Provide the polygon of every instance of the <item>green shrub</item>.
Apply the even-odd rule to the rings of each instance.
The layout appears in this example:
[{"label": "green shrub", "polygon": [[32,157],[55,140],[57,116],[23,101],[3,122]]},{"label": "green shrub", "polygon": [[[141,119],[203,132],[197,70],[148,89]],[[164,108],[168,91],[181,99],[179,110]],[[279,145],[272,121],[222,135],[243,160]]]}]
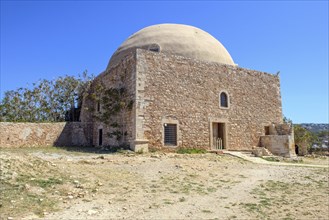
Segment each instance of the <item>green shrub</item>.
[{"label": "green shrub", "polygon": [[194,148],[179,148],[176,152],[176,153],[183,154],[203,154],[208,152],[204,149]]}]

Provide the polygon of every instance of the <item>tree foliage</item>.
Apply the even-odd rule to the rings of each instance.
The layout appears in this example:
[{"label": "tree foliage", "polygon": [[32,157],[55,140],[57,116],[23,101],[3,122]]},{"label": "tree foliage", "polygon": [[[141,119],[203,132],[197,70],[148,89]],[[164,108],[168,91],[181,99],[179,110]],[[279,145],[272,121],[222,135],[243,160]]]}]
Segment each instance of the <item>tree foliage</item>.
[{"label": "tree foliage", "polygon": [[317,136],[321,138],[328,137],[329,135],[329,131],[328,130],[325,130],[318,132]]},{"label": "tree foliage", "polygon": [[32,84],[32,88],[19,88],[15,90],[6,91],[3,98],[0,103],[0,121],[15,122],[58,122],[76,118],[77,110],[81,107],[83,95],[86,92],[93,77],[88,75],[86,71],[81,76],[75,77],[66,75],[53,80],[44,79]]},{"label": "tree foliage", "polygon": [[[303,146],[307,147],[308,151],[310,150],[313,144],[318,144],[319,142],[319,140],[318,135],[308,130],[300,125],[296,124],[294,124],[294,138],[295,144],[299,146]],[[283,120],[285,124],[286,123],[293,124],[292,120],[284,116]]]},{"label": "tree foliage", "polygon": [[295,144],[307,147],[307,148],[309,152],[314,144],[319,145],[321,144],[321,142],[319,138],[318,133],[314,133],[304,128],[300,125],[295,125],[294,128],[294,134]]}]

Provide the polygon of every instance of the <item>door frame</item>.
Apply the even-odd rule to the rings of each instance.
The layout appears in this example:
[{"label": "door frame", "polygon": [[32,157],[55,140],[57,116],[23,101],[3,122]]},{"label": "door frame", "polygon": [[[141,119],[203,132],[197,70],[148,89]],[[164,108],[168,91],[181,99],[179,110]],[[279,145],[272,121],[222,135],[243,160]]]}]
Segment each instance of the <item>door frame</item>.
[{"label": "door frame", "polygon": [[228,133],[228,119],[224,118],[210,118],[209,121],[209,140],[210,146],[209,146],[212,151],[213,149],[213,124],[215,123],[219,123],[224,124],[224,128],[223,135],[224,135],[223,146],[225,147],[224,150],[228,150],[229,148]]}]

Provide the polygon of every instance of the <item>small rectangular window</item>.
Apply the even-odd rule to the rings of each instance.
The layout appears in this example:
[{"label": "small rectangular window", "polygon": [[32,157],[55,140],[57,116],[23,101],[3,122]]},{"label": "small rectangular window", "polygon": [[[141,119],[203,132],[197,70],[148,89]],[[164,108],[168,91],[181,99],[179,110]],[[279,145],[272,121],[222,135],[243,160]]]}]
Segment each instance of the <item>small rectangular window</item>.
[{"label": "small rectangular window", "polygon": [[99,146],[102,146],[102,141],[103,133],[103,129],[99,129]]},{"label": "small rectangular window", "polygon": [[100,101],[98,101],[97,104],[97,112],[100,112]]},{"label": "small rectangular window", "polygon": [[164,124],[164,145],[171,146],[177,146],[177,125],[175,124]]}]

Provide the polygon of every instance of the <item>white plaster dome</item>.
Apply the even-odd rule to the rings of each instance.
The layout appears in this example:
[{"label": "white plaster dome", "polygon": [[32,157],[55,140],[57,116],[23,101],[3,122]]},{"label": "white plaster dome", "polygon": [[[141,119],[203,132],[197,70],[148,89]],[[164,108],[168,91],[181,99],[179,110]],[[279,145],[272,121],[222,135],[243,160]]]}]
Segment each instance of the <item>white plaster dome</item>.
[{"label": "white plaster dome", "polygon": [[148,50],[165,53],[177,55],[209,62],[215,62],[224,64],[235,65],[231,56],[222,44],[210,34],[198,28],[192,26],[179,24],[159,24],[157,25],[149,26],[133,34],[125,41],[121,45],[112,56],[108,65],[107,69],[116,64],[126,55],[137,48],[147,49]]}]

